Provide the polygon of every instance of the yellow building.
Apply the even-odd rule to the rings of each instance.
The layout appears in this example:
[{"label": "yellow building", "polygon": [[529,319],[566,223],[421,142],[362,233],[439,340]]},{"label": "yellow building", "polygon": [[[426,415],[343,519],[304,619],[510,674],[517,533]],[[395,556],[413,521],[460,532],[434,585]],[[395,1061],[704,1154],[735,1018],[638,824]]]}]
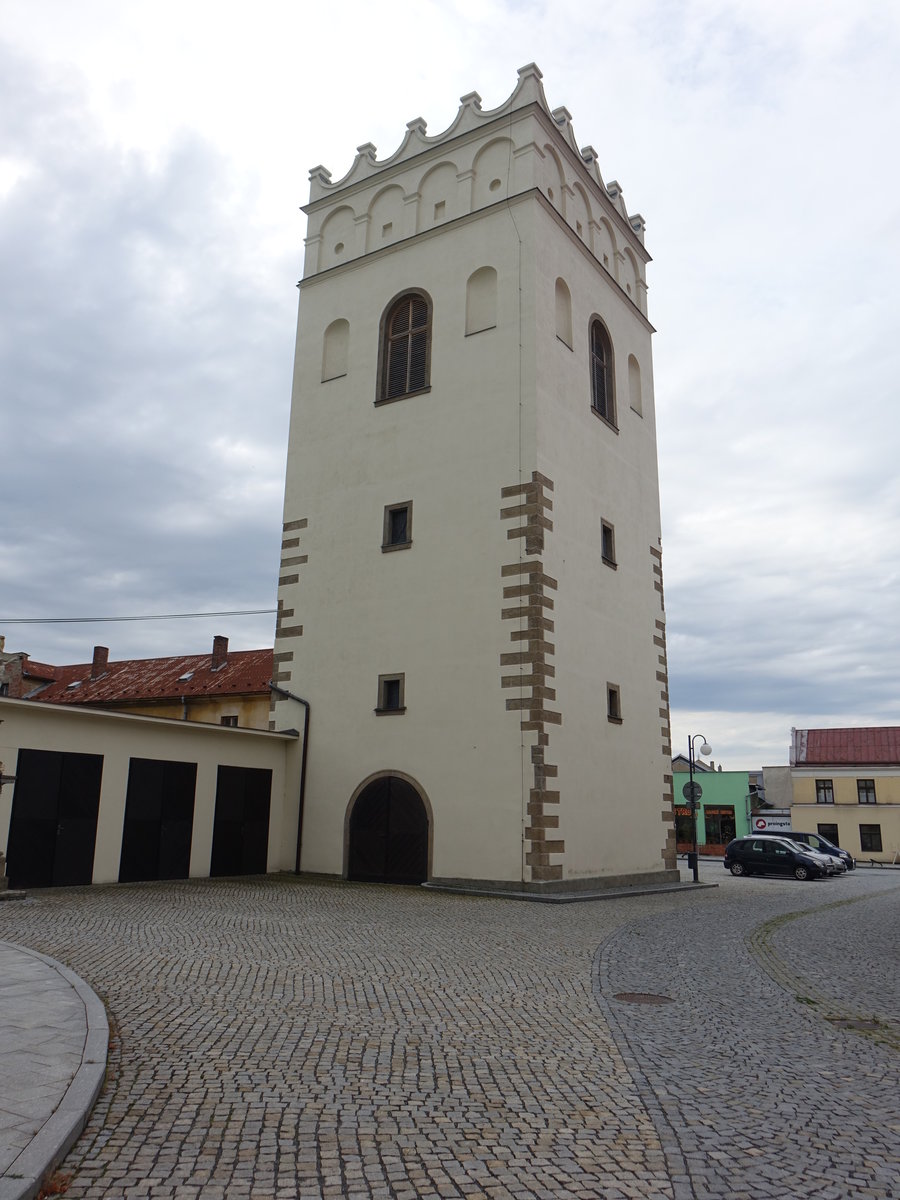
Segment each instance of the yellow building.
[{"label": "yellow building", "polygon": [[900,863],[900,727],[829,729],[793,729],[791,750],[792,804],[791,815],[792,827],[799,831],[819,833],[864,861]]}]

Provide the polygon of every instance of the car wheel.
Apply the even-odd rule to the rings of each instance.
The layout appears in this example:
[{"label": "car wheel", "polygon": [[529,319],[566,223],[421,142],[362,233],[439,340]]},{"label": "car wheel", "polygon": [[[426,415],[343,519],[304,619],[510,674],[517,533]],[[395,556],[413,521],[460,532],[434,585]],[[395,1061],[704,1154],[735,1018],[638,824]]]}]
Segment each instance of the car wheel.
[{"label": "car wheel", "polygon": [[797,865],[794,870],[795,878],[802,881],[809,879],[812,877],[810,870],[805,866],[801,865]]},{"label": "car wheel", "polygon": [[731,874],[737,877],[745,874],[745,869],[742,863],[738,862],[733,862],[730,867]]}]

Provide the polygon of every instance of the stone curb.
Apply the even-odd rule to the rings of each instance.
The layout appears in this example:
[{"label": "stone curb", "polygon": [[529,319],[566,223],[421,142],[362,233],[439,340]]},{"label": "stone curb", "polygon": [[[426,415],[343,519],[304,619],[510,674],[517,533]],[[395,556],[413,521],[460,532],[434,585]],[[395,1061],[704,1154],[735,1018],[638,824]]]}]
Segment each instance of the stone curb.
[{"label": "stone curb", "polygon": [[423,889],[457,894],[549,904],[566,904],[617,899],[655,894],[709,889],[719,887],[716,883],[685,883],[641,886],[626,888],[586,891],[573,890],[568,892],[545,893],[492,889],[467,888],[429,883],[422,884]]},{"label": "stone curb", "polygon": [[109,1027],[104,1005],[91,988],[71,970],[50,957],[14,943],[2,941],[1,945],[41,961],[55,971],[77,993],[85,1008],[86,1034],[81,1063],[55,1109],[25,1149],[13,1160],[0,1180],[0,1200],[34,1200],[45,1178],[62,1159],[81,1133],[101,1089],[106,1071],[109,1038]]}]

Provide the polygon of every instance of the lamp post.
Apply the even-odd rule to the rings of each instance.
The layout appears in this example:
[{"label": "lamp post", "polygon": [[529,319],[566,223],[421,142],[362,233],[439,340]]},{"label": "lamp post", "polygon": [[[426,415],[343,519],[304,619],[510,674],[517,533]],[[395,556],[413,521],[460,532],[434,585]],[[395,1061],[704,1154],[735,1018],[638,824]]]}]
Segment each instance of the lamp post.
[{"label": "lamp post", "polygon": [[692,822],[693,852],[690,857],[694,883],[699,882],[697,814],[699,806],[699,799],[695,794],[695,786],[693,777],[694,769],[694,743],[697,738],[702,738],[702,744],[699,751],[703,755],[709,755],[712,750],[703,734],[697,734],[689,737],[689,774],[690,780],[689,787]]}]

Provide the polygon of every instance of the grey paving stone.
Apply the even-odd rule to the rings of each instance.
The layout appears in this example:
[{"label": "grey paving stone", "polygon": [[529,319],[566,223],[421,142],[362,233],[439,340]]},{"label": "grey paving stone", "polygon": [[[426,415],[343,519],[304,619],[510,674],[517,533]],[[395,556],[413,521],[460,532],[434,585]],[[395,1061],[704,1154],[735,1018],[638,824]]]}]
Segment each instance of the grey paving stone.
[{"label": "grey paving stone", "polygon": [[[434,1197],[595,1197],[652,1200],[809,1195],[886,1196],[899,1168],[890,1125],[897,1122],[896,1053],[890,1045],[829,1024],[822,1005],[897,1021],[897,878],[859,873],[821,886],[774,880],[735,880],[702,864],[717,889],[622,898],[601,904],[546,906],[412,889],[335,885],[285,879],[191,882],[46,892],[4,910],[11,935],[66,962],[106,997],[114,1022],[108,1083],[81,1138],[62,1165],[71,1178],[66,1198],[195,1197]],[[656,1007],[615,1000],[626,991],[671,996],[672,1003]],[[870,968],[859,948],[863,929],[880,960]]]}]

